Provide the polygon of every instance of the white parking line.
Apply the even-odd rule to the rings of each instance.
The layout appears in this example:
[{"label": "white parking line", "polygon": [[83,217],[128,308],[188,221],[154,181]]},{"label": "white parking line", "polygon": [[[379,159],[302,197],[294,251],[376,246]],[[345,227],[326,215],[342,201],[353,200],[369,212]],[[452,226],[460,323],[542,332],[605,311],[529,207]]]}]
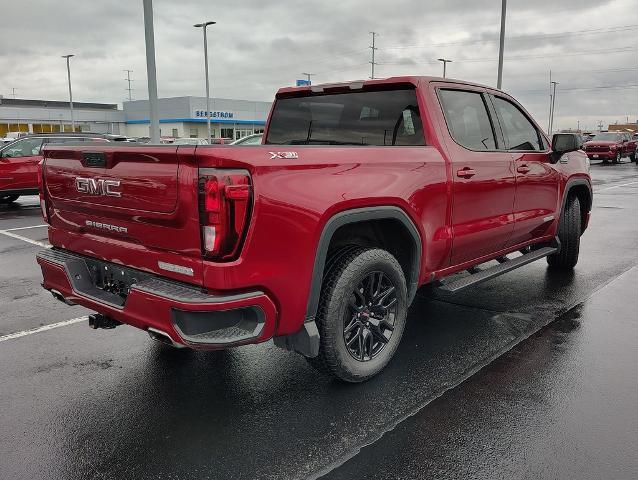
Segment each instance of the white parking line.
[{"label": "white parking line", "polygon": [[7,232],[10,232],[24,230],[35,228],[47,227],[49,225],[45,224],[40,224],[42,225],[37,225],[31,226],[19,227],[6,229],[3,231]]},{"label": "white parking line", "polygon": [[631,182],[629,183],[612,186],[604,188],[598,190],[594,190],[594,193],[597,193],[603,191],[619,188],[636,184],[638,184],[638,181],[634,181],[636,182]]},{"label": "white parking line", "polygon": [[0,343],[5,341],[14,339],[57,328],[66,326],[84,321],[86,321],[88,317],[84,316],[43,326],[31,329],[0,336]]},{"label": "white parking line", "polygon": [[35,245],[45,248],[51,248],[51,245],[40,241],[31,239],[11,232],[7,230],[0,230],[0,234],[29,243]]}]

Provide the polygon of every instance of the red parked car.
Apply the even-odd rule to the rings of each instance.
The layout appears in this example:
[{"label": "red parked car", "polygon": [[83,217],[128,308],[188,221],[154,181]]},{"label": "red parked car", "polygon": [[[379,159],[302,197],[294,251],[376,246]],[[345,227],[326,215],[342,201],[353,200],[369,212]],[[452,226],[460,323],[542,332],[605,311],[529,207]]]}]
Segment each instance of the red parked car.
[{"label": "red parked car", "polygon": [[92,134],[68,133],[52,134],[37,134],[24,136],[0,148],[0,204],[13,202],[23,195],[38,195],[38,165],[42,159],[41,147],[46,144],[65,143],[83,141],[107,141],[104,136]]},{"label": "red parked car", "polygon": [[[227,146],[133,146],[113,144],[90,148],[46,146],[41,197],[51,248],[37,254],[47,289],[67,304],[80,304],[98,312],[88,319],[93,328],[112,328],[123,322],[147,331],[154,339],[179,347],[214,349],[273,340],[277,346],[302,353],[315,368],[346,381],[359,382],[374,376],[388,363],[399,345],[409,308],[418,287],[429,283],[448,295],[545,257],[553,269],[573,269],[578,260],[580,238],[588,224],[593,198],[587,160],[577,135],[559,134],[551,142],[520,104],[503,92],[488,87],[447,79],[423,77],[398,77],[389,79],[282,89],[277,94],[264,135],[264,144],[246,148]],[[452,274],[468,270],[468,277],[449,278]]]},{"label": "red parked car", "polygon": [[638,145],[638,140],[631,137],[629,134],[621,132],[603,132],[594,136],[594,138],[584,144],[583,149],[589,158],[593,160],[602,159],[603,163],[607,163],[610,159],[614,163],[619,163],[622,158],[628,157],[632,162],[636,160],[636,149]]}]

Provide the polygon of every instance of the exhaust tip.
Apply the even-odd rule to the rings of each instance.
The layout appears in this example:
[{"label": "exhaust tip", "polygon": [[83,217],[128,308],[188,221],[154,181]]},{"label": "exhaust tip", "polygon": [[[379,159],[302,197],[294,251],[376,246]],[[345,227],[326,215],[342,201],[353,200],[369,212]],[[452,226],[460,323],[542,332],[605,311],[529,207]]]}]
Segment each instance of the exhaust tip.
[{"label": "exhaust tip", "polygon": [[78,305],[70,300],[69,300],[62,295],[59,291],[52,289],[50,291],[52,295],[55,299],[60,301],[66,304],[66,305],[73,306]]},{"label": "exhaust tip", "polygon": [[175,342],[169,334],[165,332],[158,329],[152,327],[148,327],[147,331],[150,337],[154,340],[164,344],[172,346],[176,348],[182,348],[185,346]]}]

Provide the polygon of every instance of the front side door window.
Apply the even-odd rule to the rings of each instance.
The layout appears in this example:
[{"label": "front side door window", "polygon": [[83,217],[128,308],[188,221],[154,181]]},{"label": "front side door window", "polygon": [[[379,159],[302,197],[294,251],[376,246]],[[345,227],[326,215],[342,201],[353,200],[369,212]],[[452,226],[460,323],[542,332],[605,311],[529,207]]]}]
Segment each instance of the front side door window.
[{"label": "front side door window", "polygon": [[540,151],[544,149],[540,136],[538,131],[531,121],[527,118],[519,108],[512,103],[499,97],[494,97],[494,105],[500,117],[503,131],[509,150],[526,151]]}]

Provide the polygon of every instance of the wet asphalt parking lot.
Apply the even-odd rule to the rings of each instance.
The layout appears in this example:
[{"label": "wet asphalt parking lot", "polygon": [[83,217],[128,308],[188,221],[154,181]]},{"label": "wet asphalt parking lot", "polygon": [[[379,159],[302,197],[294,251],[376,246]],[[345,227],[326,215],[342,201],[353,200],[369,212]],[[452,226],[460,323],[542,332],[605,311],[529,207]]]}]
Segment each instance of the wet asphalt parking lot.
[{"label": "wet asphalt parking lot", "polygon": [[542,260],[446,299],[422,291],[411,307],[408,326],[395,360],[381,375],[362,385],[343,384],[322,378],[300,357],[266,344],[210,353],[175,350],[152,342],[144,332],[125,326],[109,331],[88,329],[82,307],[67,307],[42,290],[35,254],[47,241],[36,197],[21,198],[15,206],[0,208],[0,479],[163,479],[432,478],[442,479],[473,478],[601,478],[628,479],[638,477],[638,375],[638,323],[636,289],[638,282],[638,166],[626,162],[617,166],[592,165],[595,193],[592,221],[582,240],[580,262],[573,274],[553,274]]}]

